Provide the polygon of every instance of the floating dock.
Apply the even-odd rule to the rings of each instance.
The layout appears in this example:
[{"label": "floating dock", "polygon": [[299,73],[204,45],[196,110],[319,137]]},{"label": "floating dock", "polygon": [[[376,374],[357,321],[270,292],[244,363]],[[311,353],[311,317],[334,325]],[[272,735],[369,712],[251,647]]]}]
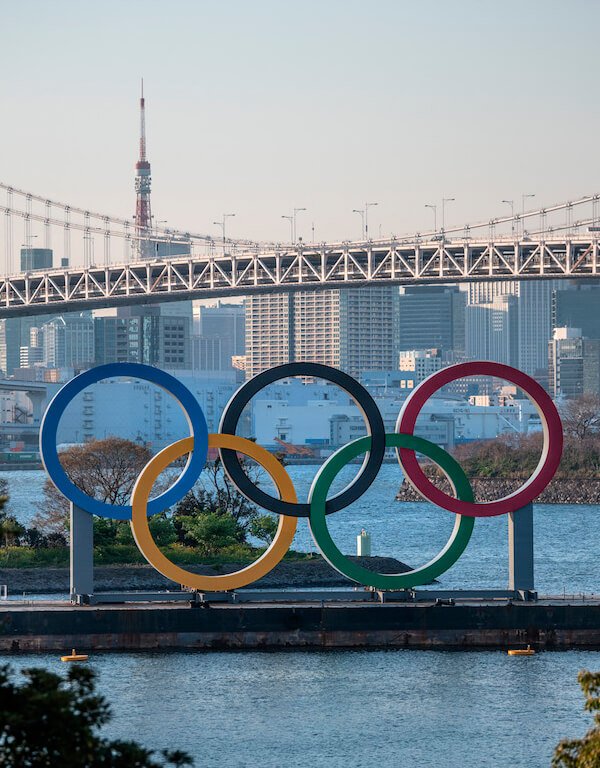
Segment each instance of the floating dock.
[{"label": "floating dock", "polygon": [[600,597],[541,599],[535,602],[504,600],[447,600],[408,602],[368,601],[341,597],[335,600],[294,600],[290,594],[286,601],[272,602],[199,601],[194,604],[148,602],[75,606],[65,602],[5,603],[0,607],[0,653],[60,651],[73,647],[82,651],[101,650],[312,648],[361,648],[370,647],[443,649],[531,647],[537,649],[600,648]]}]

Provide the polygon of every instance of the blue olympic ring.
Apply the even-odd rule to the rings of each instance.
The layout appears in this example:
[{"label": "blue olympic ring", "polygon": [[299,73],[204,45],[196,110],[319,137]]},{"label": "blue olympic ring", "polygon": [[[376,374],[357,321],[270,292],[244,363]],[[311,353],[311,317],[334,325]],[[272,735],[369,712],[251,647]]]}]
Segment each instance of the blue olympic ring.
[{"label": "blue olympic ring", "polygon": [[184,410],[194,441],[194,448],[189,457],[183,472],[177,480],[168,490],[148,502],[148,515],[156,514],[178,502],[195,484],[204,466],[208,453],[208,428],[202,409],[189,389],[174,377],[160,369],[137,363],[112,363],[93,368],[78,375],[59,390],[50,403],[43,417],[40,428],[40,451],[43,464],[54,485],[63,495],[81,509],[98,516],[120,520],[131,520],[131,506],[109,504],[93,498],[84,493],[69,479],[60,462],[57,450],[57,431],[59,422],[67,406],[75,396],[88,386],[106,378],[121,376],[133,377],[154,383],[175,398]]}]

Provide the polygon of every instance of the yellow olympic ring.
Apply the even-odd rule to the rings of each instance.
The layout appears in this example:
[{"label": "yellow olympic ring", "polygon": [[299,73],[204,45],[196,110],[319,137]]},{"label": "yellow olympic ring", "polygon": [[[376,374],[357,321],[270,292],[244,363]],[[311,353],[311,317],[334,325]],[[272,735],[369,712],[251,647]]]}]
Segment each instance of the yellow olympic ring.
[{"label": "yellow olympic ring", "polygon": [[[279,563],[289,549],[297,527],[297,517],[281,515],[277,532],[271,544],[259,559],[248,566],[233,573],[214,576],[194,574],[174,564],[163,554],[155,543],[150,532],[147,511],[148,500],[155,480],[173,461],[193,450],[194,437],[187,437],[168,446],[156,455],[146,466],[140,475],[133,489],[131,527],[136,544],[148,562],[168,579],[192,589],[203,591],[220,591],[233,590],[245,586],[267,574]],[[297,498],[291,478],[280,462],[263,448],[251,441],[234,435],[222,434],[209,434],[208,447],[232,449],[253,459],[265,469],[274,481],[282,501],[296,504]]]}]

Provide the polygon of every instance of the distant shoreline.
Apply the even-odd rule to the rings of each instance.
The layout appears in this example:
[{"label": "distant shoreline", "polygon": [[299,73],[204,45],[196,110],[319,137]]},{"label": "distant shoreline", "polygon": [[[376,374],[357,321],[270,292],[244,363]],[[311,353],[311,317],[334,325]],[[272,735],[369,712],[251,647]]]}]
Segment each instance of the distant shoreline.
[{"label": "distant shoreline", "polygon": [[[600,478],[580,477],[564,478],[556,477],[534,501],[538,504],[586,504],[591,505],[600,504]],[[526,480],[519,478],[469,478],[476,500],[482,502],[501,498],[510,494],[517,490]],[[404,480],[396,497],[398,501],[410,502],[423,501],[422,497]],[[436,479],[436,485],[450,493],[450,487],[446,480]]]}]

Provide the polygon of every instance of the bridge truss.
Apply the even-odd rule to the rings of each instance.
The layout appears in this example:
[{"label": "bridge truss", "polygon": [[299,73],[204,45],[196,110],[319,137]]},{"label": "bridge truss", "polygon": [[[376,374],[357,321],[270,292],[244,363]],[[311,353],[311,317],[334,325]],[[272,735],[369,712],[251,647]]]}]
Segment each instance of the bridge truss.
[{"label": "bridge truss", "polygon": [[[0,277],[0,317],[63,312],[122,305],[285,291],[391,284],[402,285],[500,280],[598,278],[599,195],[469,225],[372,241],[307,244],[300,242],[287,245],[247,240],[215,240],[211,236],[158,228],[150,233],[152,249],[137,236],[131,222],[55,202],[0,183],[7,203],[0,206],[0,230],[4,229],[4,277]],[[61,268],[20,272],[14,266],[19,249],[52,248],[63,264]],[[23,227],[22,238],[17,236],[20,223]],[[152,251],[156,258],[142,257]]]},{"label": "bridge truss", "polygon": [[401,285],[523,279],[596,278],[600,277],[597,239],[562,238],[550,240],[472,242],[366,243],[349,243],[313,249],[301,247],[265,252],[246,252],[205,257],[179,257],[103,267],[67,268],[0,279],[0,317],[63,312],[131,304],[252,294],[278,291],[320,289],[392,284]]}]

